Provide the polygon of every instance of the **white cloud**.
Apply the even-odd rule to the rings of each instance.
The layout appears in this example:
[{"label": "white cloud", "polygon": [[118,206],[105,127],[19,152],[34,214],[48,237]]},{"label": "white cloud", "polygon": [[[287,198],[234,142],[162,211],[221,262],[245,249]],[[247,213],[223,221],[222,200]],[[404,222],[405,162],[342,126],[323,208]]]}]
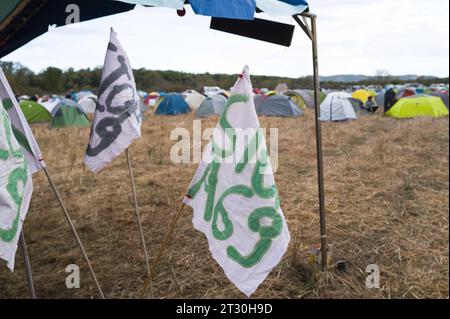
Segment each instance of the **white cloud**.
[{"label": "white cloud", "polygon": [[[297,77],[312,73],[310,43],[299,27],[296,30],[292,47],[286,48],[254,40],[243,38],[209,29],[209,18],[194,15],[190,8],[184,18],[178,17],[174,10],[159,8],[138,8],[131,12],[52,30],[3,59],[20,62],[36,71],[51,65],[65,69],[71,67],[75,68],[94,67],[102,64],[111,25],[118,32],[119,38],[126,49],[134,68],[143,67],[162,70],[169,69],[191,72],[238,73],[244,64],[249,64],[253,74],[277,75]],[[445,0],[339,0],[311,0],[311,10],[318,14],[320,71],[322,75],[357,73],[373,75],[379,69],[387,69],[393,74],[418,74],[448,76],[449,62],[449,2]],[[276,20],[294,24],[291,17]]]}]

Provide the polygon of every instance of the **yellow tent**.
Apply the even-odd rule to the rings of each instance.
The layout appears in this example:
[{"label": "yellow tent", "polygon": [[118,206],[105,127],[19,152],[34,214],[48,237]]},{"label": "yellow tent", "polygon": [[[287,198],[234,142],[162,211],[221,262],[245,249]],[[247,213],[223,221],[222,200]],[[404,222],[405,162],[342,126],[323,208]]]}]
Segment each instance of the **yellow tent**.
[{"label": "yellow tent", "polygon": [[277,95],[277,92],[275,91],[270,91],[264,94],[267,96],[272,96]]},{"label": "yellow tent", "polygon": [[289,91],[284,94],[284,95],[288,96],[300,109],[306,109],[307,107],[307,105],[304,100],[302,96],[298,93],[294,91]]},{"label": "yellow tent", "polygon": [[353,98],[361,100],[364,104],[367,101],[369,96],[375,97],[376,95],[376,93],[372,91],[370,92],[366,90],[362,89],[361,89],[354,92],[353,92],[352,96]]},{"label": "yellow tent", "polygon": [[398,100],[386,114],[386,116],[397,118],[404,118],[427,117],[435,117],[448,116],[449,112],[445,105],[439,97],[427,96],[413,96],[415,97],[402,98]]}]

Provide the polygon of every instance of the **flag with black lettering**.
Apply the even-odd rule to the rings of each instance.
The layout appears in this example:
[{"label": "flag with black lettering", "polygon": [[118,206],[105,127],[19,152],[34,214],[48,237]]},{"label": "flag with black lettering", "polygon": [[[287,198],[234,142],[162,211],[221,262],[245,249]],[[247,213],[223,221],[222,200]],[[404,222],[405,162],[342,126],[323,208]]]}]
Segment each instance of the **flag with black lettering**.
[{"label": "flag with black lettering", "polygon": [[115,31],[111,29],[110,39],[107,49],[97,101],[94,121],[91,130],[90,141],[84,158],[84,162],[92,171],[96,173],[100,171],[122,152],[129,147],[133,140],[139,138],[141,134],[141,113],[139,105],[140,98],[137,91],[132,69],[128,58],[118,39]]},{"label": "flag with black lettering", "polygon": [[251,295],[280,261],[287,249],[290,237],[287,225],[280,206],[280,201],[263,132],[260,126],[254,104],[252,86],[247,66],[233,88],[224,112],[203,155],[202,160],[187,192],[184,203],[193,207],[194,214],[193,221],[194,227],[205,234],[213,257],[223,269],[227,277],[247,296]]},{"label": "flag with black lettering", "polygon": [[13,128],[8,115],[0,99],[0,259],[7,261],[7,266],[12,272],[14,269],[14,262],[21,231],[28,209],[33,189],[31,172],[23,151],[13,132]]}]

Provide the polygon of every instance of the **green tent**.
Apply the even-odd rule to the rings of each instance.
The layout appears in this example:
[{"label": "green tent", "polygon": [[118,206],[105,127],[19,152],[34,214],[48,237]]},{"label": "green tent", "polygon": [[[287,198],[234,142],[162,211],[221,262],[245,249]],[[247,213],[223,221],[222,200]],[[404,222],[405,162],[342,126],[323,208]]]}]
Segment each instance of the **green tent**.
[{"label": "green tent", "polygon": [[87,117],[83,112],[81,108],[77,103],[72,100],[68,99],[63,99],[54,109],[52,112],[53,116],[53,120],[50,127],[54,128],[61,127],[73,126],[78,127],[87,127],[91,125]]},{"label": "green tent", "polygon": [[429,96],[424,95],[422,96],[416,96],[405,98],[399,99],[385,115],[396,118],[405,118],[428,117],[435,117],[448,116],[449,112],[444,103],[439,97]]},{"label": "green tent", "polygon": [[26,100],[22,100],[19,104],[22,111],[28,123],[33,124],[31,123],[48,122],[52,121],[52,117],[50,113],[50,112],[41,105],[33,101]]}]

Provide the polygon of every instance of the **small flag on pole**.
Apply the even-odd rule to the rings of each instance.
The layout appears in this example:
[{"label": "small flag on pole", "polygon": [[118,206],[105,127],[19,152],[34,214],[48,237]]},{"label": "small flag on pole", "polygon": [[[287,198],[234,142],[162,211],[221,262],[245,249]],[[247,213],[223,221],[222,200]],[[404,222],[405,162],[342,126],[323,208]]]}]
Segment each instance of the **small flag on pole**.
[{"label": "small flag on pole", "polygon": [[12,272],[14,269],[15,256],[22,228],[28,209],[33,189],[31,172],[22,149],[14,135],[12,126],[2,101],[0,99],[0,259],[7,261],[7,266]]},{"label": "small flag on pole", "polygon": [[194,227],[206,235],[212,255],[223,269],[227,277],[247,296],[251,295],[280,261],[287,249],[291,237],[282,212],[264,137],[256,113],[252,95],[253,91],[247,66],[233,88],[226,108],[205,151],[204,155],[183,202],[192,207],[194,212],[193,221]]},{"label": "small flag on pole", "polygon": [[126,54],[118,39],[115,31],[111,29],[110,40],[108,46],[103,69],[101,82],[98,94],[98,98],[93,125],[91,129],[90,141],[84,158],[84,162],[95,174],[101,170],[126,149],[127,149],[133,140],[141,137],[141,116],[139,104],[139,99],[131,66]]},{"label": "small flag on pole", "polygon": [[29,125],[24,116],[16,99],[10,86],[2,69],[0,67],[0,99],[3,104],[4,109],[7,111],[10,119],[13,132],[17,140],[21,146],[28,162],[31,173],[33,174],[39,171],[45,166],[40,149],[29,126]]}]

